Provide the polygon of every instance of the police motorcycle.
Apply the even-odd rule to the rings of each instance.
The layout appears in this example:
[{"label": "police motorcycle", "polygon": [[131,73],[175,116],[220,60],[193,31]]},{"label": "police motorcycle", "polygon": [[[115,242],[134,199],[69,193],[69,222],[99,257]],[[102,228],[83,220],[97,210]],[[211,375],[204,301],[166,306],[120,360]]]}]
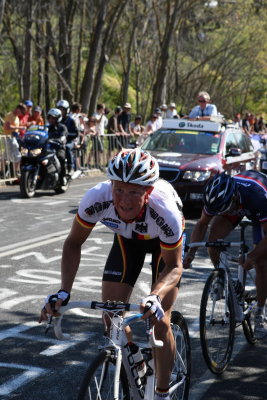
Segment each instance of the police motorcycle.
[{"label": "police motorcycle", "polygon": [[44,126],[32,126],[26,131],[22,141],[20,150],[21,154],[21,166],[20,191],[23,198],[32,198],[38,189],[45,190],[52,189],[58,194],[65,193],[69,187],[71,178],[70,175],[65,175],[63,184],[60,182],[59,175],[61,167],[60,163],[56,155],[56,151],[58,144],[56,141],[48,140],[48,129]]}]

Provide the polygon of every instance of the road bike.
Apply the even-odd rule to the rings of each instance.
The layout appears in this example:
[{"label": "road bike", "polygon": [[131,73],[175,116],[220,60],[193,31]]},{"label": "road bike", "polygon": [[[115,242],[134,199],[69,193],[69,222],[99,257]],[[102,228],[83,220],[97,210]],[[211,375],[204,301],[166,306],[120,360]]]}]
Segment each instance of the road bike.
[{"label": "road bike", "polygon": [[[133,324],[140,320],[143,315],[140,311],[140,305],[115,302],[82,301],[84,302],[71,302],[66,306],[60,308],[61,317],[54,318],[54,329],[56,337],[61,340],[68,340],[70,335],[62,333],[61,322],[63,314],[68,310],[75,308],[86,308],[100,311],[105,318],[109,318],[111,322],[110,335],[104,336],[106,344],[99,347],[99,353],[89,366],[82,381],[77,400],[153,400],[156,385],[155,366],[153,356],[153,348],[163,346],[163,342],[155,339],[154,328],[146,326],[146,332],[147,340],[145,346],[135,341],[141,351],[145,365],[145,373],[141,378],[125,333],[125,327]],[[191,367],[191,350],[187,323],[180,312],[173,311],[171,317],[171,325],[176,347],[174,364],[171,374],[169,394],[172,400],[187,400],[189,395]]]},{"label": "road bike", "polygon": [[[187,245],[190,247],[212,247],[220,250],[220,258],[219,265],[210,274],[205,284],[200,305],[200,338],[203,356],[210,371],[217,375],[221,374],[227,367],[231,359],[235,337],[235,330],[238,326],[242,325],[245,336],[248,342],[252,345],[256,343],[256,339],[254,335],[255,321],[255,314],[257,303],[254,273],[251,271],[246,272],[240,264],[240,260],[245,259],[248,249],[245,239],[245,230],[247,226],[251,225],[251,221],[245,220],[239,224],[241,228],[240,242],[228,242],[223,240],[219,240],[212,242],[197,242]],[[238,264],[237,272],[237,276],[233,277],[233,273],[230,269],[230,262]],[[231,247],[237,247],[239,250],[239,256],[232,255],[227,249]]]}]

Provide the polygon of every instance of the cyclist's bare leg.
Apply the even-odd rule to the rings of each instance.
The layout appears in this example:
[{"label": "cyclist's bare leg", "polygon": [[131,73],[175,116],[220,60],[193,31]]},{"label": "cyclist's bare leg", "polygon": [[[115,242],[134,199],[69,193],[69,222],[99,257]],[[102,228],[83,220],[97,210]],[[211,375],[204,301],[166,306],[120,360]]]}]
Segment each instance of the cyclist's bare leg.
[{"label": "cyclist's bare leg", "polygon": [[[216,216],[212,218],[209,236],[207,241],[214,241],[218,239],[223,239],[229,234],[230,234],[233,229],[233,226],[231,222],[226,218],[222,216]],[[219,256],[220,252],[218,249],[214,248],[208,248],[208,252],[210,257],[213,264],[214,265],[218,265],[219,261]]]},{"label": "cyclist's bare leg", "polygon": [[[116,282],[103,281],[102,284],[102,301],[108,301],[106,300],[117,301],[121,301],[126,303],[129,302],[130,297],[133,289],[129,284]],[[131,329],[130,327],[126,327],[125,331],[127,336],[128,341],[132,341]],[[105,319],[104,322],[107,329],[108,332],[109,330],[110,324],[108,319]]]},{"label": "cyclist's bare leg", "polygon": [[267,263],[265,259],[264,261],[260,262],[255,265],[256,273],[256,282],[255,280],[257,291],[257,296],[258,306],[260,307],[264,307],[266,301],[267,295]]},{"label": "cyclist's bare leg", "polygon": [[168,295],[166,295],[162,302],[163,307],[165,312],[163,319],[155,324],[155,333],[156,339],[163,340],[164,344],[163,348],[155,348],[155,360],[157,375],[157,387],[164,389],[169,387],[170,376],[173,366],[175,354],[175,344],[171,328],[170,322],[171,314],[171,310],[172,306],[176,299],[178,294],[178,288],[174,288]]}]

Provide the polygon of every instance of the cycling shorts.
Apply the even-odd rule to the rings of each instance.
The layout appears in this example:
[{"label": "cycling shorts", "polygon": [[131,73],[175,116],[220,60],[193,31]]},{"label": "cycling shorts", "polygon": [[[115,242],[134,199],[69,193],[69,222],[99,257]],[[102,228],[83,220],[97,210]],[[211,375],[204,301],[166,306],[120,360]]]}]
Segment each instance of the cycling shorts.
[{"label": "cycling shorts", "polygon": [[[253,244],[257,245],[266,235],[266,232],[263,231],[262,224],[258,221],[252,221],[253,237]],[[241,222],[242,218],[243,217],[236,216],[224,215],[225,218],[231,222],[234,228]]]},{"label": "cycling shorts", "polygon": [[133,287],[135,285],[144,263],[146,254],[152,254],[152,260],[151,264],[152,272],[152,284],[157,280],[160,273],[163,269],[165,265],[161,255],[160,240],[157,238],[147,240],[127,239],[120,235],[115,234],[113,244],[108,257],[103,274],[103,281],[126,283]]}]

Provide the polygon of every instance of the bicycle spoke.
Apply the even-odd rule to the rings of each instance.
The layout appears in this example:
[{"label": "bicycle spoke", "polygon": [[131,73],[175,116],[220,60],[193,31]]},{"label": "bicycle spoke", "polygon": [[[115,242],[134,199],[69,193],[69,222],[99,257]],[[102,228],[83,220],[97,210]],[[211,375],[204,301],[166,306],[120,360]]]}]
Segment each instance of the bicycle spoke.
[{"label": "bicycle spoke", "polygon": [[201,302],[200,317],[200,332],[203,355],[208,366],[211,371],[216,374],[222,373],[229,363],[233,347],[234,338],[235,322],[233,306],[233,301],[231,296],[229,290],[225,290],[223,276],[220,276],[218,271],[214,271],[210,276],[205,286]]}]

